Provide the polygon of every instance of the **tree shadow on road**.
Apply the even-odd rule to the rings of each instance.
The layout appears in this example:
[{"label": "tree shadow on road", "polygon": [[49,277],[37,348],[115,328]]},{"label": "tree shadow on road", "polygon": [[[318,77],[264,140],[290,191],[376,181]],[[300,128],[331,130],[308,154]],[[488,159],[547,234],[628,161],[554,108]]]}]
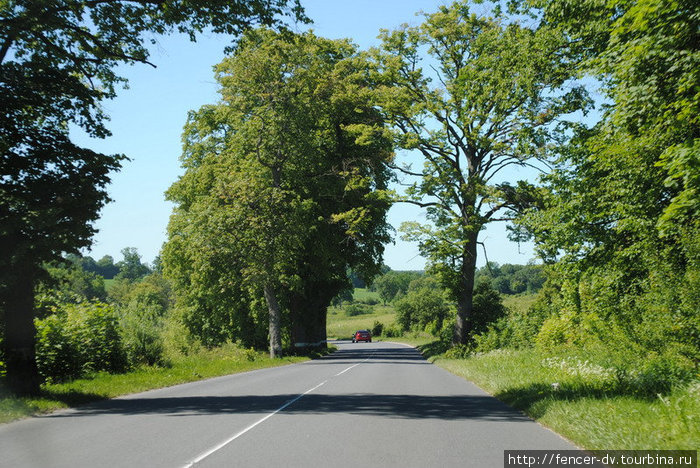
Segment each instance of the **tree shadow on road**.
[{"label": "tree shadow on road", "polygon": [[[329,394],[313,393],[305,395],[284,409],[282,414],[317,414],[321,415],[339,413],[393,418],[400,419],[489,420],[530,421],[527,417],[492,397],[477,395],[460,395],[440,396],[393,394]],[[82,407],[70,413],[70,417],[85,417],[107,414],[132,415],[157,414],[171,416],[205,416],[217,414],[235,414],[270,413],[300,396],[292,394],[273,395],[217,396],[203,396],[160,398],[131,398],[107,400]],[[69,414],[58,413],[46,417],[65,417]]]}]

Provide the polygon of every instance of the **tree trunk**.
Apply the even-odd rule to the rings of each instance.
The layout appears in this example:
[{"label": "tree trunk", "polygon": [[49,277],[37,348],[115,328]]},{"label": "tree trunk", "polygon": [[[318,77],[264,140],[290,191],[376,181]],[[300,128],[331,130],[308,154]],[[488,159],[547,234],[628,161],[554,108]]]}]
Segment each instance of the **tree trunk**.
[{"label": "tree trunk", "polygon": [[327,347],[326,341],[327,337],[326,327],[327,319],[327,308],[330,301],[327,291],[330,289],[319,284],[313,284],[306,287],[305,293],[301,294],[294,294],[290,302],[290,315],[292,319],[292,341],[295,346],[300,347],[312,347],[323,348]]},{"label": "tree trunk", "polygon": [[470,338],[471,331],[470,322],[472,316],[475,275],[476,271],[477,249],[478,231],[469,235],[462,258],[462,262],[460,274],[460,288],[457,300],[457,313],[454,333],[453,338],[453,344],[467,344]]},{"label": "tree trunk", "polygon": [[281,310],[273,289],[270,284],[266,284],[264,288],[264,294],[268,308],[269,316],[269,343],[270,357],[273,358],[280,357],[282,353],[281,326]]},{"label": "tree trunk", "polygon": [[40,379],[36,362],[35,348],[36,330],[34,323],[34,275],[28,274],[22,274],[21,270],[14,270],[12,279],[5,284],[4,297],[0,297],[0,306],[4,315],[4,330],[3,349],[6,368],[6,384],[10,391],[18,395],[38,395],[40,388]]}]

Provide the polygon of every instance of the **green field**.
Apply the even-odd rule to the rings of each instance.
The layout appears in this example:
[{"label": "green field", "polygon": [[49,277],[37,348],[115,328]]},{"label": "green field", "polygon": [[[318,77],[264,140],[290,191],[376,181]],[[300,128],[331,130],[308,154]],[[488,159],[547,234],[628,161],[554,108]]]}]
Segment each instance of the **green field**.
[{"label": "green field", "polygon": [[380,303],[368,306],[372,313],[353,316],[347,316],[346,309],[349,304],[344,304],[343,307],[329,307],[327,323],[327,333],[329,339],[350,339],[353,333],[360,329],[371,329],[376,321],[383,323],[385,327],[390,326],[394,321],[395,312],[391,306],[384,306],[382,303],[378,293],[367,290],[368,289],[356,288],[353,294],[353,301],[361,303],[368,301],[376,301]]}]

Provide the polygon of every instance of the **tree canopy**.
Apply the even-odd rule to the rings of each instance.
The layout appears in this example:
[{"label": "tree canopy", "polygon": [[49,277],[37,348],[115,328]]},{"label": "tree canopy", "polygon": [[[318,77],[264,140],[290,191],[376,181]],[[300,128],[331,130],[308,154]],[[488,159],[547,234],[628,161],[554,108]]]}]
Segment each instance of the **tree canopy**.
[{"label": "tree canopy", "polygon": [[[532,210],[523,220],[535,236],[540,253],[548,262],[556,262],[550,281],[562,292],[552,297],[553,307],[565,306],[546,323],[545,329],[597,330],[598,338],[619,344],[623,335],[630,346],[640,346],[655,353],[678,352],[697,361],[700,264],[698,248],[700,236],[700,127],[698,123],[700,104],[698,67],[700,59],[697,37],[700,15],[695,1],[653,1],[643,2],[581,2],[575,5],[559,1],[535,2],[544,24],[561,28],[582,53],[581,71],[598,78],[609,101],[601,121],[593,128],[580,127],[545,182],[549,189],[539,210]],[[585,321],[603,320],[606,326],[580,326]],[[571,333],[569,340],[582,340],[580,333]]]},{"label": "tree canopy", "polygon": [[92,137],[103,138],[110,134],[106,124],[108,118],[100,104],[116,95],[117,87],[126,82],[114,71],[119,64],[148,63],[147,42],[154,42],[153,35],[180,31],[194,39],[199,32],[208,29],[218,33],[237,34],[252,24],[281,25],[285,15],[307,21],[297,0],[257,0],[242,2],[219,0],[95,0],[91,1],[61,0],[38,1],[10,0],[0,2],[0,158],[0,307],[5,337],[3,344],[10,388],[21,393],[38,391],[38,376],[34,362],[33,290],[41,264],[88,245],[95,230],[92,223],[109,198],[106,190],[110,172],[118,170],[125,159],[124,155],[107,155],[74,145],[69,136],[70,125],[80,128]]},{"label": "tree canopy", "polygon": [[500,171],[511,166],[529,167],[536,161],[549,159],[552,146],[564,138],[568,126],[562,116],[585,106],[586,94],[581,87],[572,85],[574,58],[557,28],[532,29],[494,17],[480,17],[471,12],[467,2],[459,1],[426,15],[423,25],[382,32],[382,47],[371,53],[376,69],[378,104],[393,127],[395,141],[402,149],[418,151],[425,161],[422,167],[399,166],[397,170],[418,180],[410,183],[403,200],[426,208],[429,225],[410,221],[402,226],[406,238],[419,242],[420,250],[459,306],[454,341],[464,343],[469,338],[468,317],[471,313],[479,231],[488,223],[511,218],[506,210],[520,210],[534,202],[532,186],[524,182],[499,184]]},{"label": "tree canopy", "polygon": [[[363,76],[355,64],[355,47],[347,41],[330,41],[307,33],[299,35],[279,34],[269,30],[258,30],[245,35],[232,56],[217,66],[217,78],[221,85],[222,102],[191,113],[184,136],[183,161],[187,173],[168,190],[168,197],[178,205],[170,222],[168,243],[162,255],[166,273],[176,279],[189,326],[198,334],[215,341],[232,336],[245,338],[244,326],[258,327],[255,336],[260,336],[260,317],[269,317],[270,354],[280,354],[284,328],[294,344],[325,341],[325,311],[332,298],[349,285],[347,275],[349,267],[369,278],[378,272],[384,243],[389,239],[385,217],[389,204],[387,189],[391,148],[380,117],[371,105]],[[215,336],[207,330],[222,330]]]}]

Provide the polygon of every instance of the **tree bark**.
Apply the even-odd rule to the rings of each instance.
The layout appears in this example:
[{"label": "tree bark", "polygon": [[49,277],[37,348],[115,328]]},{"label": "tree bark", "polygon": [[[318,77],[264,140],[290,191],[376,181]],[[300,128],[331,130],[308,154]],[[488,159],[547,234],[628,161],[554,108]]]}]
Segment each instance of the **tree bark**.
[{"label": "tree bark", "polygon": [[457,313],[454,333],[453,338],[453,344],[467,344],[470,338],[471,327],[470,322],[473,311],[473,305],[474,287],[476,268],[478,231],[473,233],[469,234],[462,257],[460,289],[457,300]]},{"label": "tree bark", "polygon": [[20,270],[13,270],[11,279],[5,283],[4,297],[0,297],[0,306],[4,315],[4,328],[3,351],[6,369],[6,384],[9,390],[18,395],[37,395],[40,390],[40,379],[36,362],[35,348],[36,330],[34,323],[34,288],[35,280],[34,275],[24,273]]},{"label": "tree bark", "polygon": [[268,308],[269,316],[269,350],[271,358],[281,357],[282,351],[281,328],[281,310],[275,294],[274,290],[270,284],[266,284],[264,287],[264,294]]},{"label": "tree bark", "polygon": [[326,348],[327,332],[326,328],[327,320],[327,310],[330,299],[327,292],[330,289],[314,283],[308,286],[303,294],[294,294],[290,302],[290,314],[292,321],[292,342],[295,346],[304,347],[309,347]]}]

